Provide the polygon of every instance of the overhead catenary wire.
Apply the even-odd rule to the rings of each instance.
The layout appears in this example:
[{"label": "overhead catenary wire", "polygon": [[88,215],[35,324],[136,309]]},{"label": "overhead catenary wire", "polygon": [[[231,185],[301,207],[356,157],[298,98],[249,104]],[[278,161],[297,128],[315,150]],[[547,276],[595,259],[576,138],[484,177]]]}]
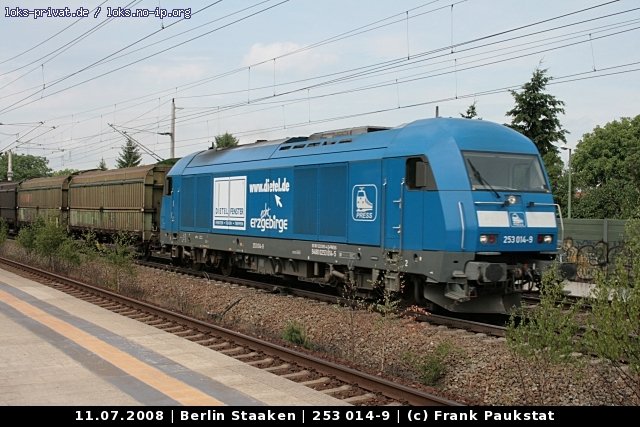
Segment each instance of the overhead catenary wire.
[{"label": "overhead catenary wire", "polygon": [[[23,103],[25,101],[39,93],[39,91],[23,98],[1,109],[0,113],[5,113],[9,111],[13,111],[17,109],[60,93],[95,80],[143,61],[150,58],[169,51],[210,34],[245,20],[274,8],[290,1],[291,0],[282,0],[275,4],[232,21],[228,23],[179,43],[173,45],[156,52],[147,55],[143,57],[112,69],[95,76],[42,96],[38,99],[33,99]],[[48,85],[49,88],[67,79],[61,78]]]},{"label": "overhead catenary wire", "polygon": [[[362,73],[362,75],[358,76],[353,75],[350,80],[344,79],[345,83],[345,84],[349,84],[345,82],[352,81],[354,81],[359,78],[365,78],[368,76],[374,75],[372,74]],[[271,102],[275,104],[275,103],[280,102],[275,99],[271,100],[273,101],[265,101],[264,104],[256,103],[255,107],[256,106],[260,107],[260,105],[264,106],[267,105],[267,102]],[[161,122],[157,117],[153,124],[155,127],[160,126]],[[313,94],[311,92],[311,96],[304,97],[308,101],[315,99]],[[362,89],[357,87],[355,88],[351,88],[346,90],[353,91],[357,91]],[[278,82],[278,86],[279,88],[281,83],[284,84],[288,82],[284,81],[280,80],[282,79],[277,79],[281,81]],[[180,120],[185,120],[181,123],[190,123],[184,119],[188,118],[187,117],[187,115],[183,115],[184,118]],[[461,62],[465,62],[459,58],[458,56],[457,63],[461,67]],[[392,73],[394,69],[390,68],[385,71],[385,72],[390,73]],[[302,89],[308,94],[310,89],[307,87],[306,89]],[[137,124],[136,123],[133,127],[137,128],[141,127]],[[118,112],[120,107],[121,102],[118,102]],[[143,114],[138,114],[137,117],[144,116],[144,112]],[[211,118],[216,116],[212,114],[208,119],[210,120]],[[282,102],[289,102],[289,100],[283,99]],[[286,98],[287,93],[283,95],[282,98]],[[156,96],[155,101],[157,104],[158,96],[157,98]],[[456,49],[456,53],[459,53],[458,49]],[[458,72],[460,72],[460,68],[459,66],[458,68]],[[396,85],[395,78],[391,80],[393,80]],[[310,122],[309,118],[307,118],[307,122]],[[140,120],[140,122],[144,122],[146,120]],[[415,66],[419,65],[416,63],[417,64],[412,64]],[[82,138],[86,135],[81,135]],[[218,111],[220,111],[220,109],[218,106]],[[287,127],[292,127],[289,125],[287,125]],[[167,118],[163,121],[166,122]],[[331,84],[335,84],[332,81]],[[278,108],[282,108],[280,105]],[[129,120],[130,118],[131,117],[126,118]],[[254,88],[252,88],[253,92]],[[246,100],[245,98],[245,102],[246,104]],[[100,135],[100,133],[97,134]],[[327,85],[329,84],[328,82]],[[340,91],[335,91],[338,92]],[[149,102],[151,101],[146,101]],[[114,104],[113,102],[112,105]],[[281,125],[280,128],[282,127]],[[74,140],[76,139],[75,137]]]},{"label": "overhead catenary wire", "polygon": [[[290,127],[292,126],[287,126]],[[280,106],[279,108],[281,108]],[[308,120],[307,122],[309,122]]]},{"label": "overhead catenary wire", "polygon": [[[464,42],[457,45],[458,46],[465,44],[472,43],[478,40],[486,39],[494,36],[497,34],[502,34],[518,30],[531,26],[536,25],[542,22],[548,22],[552,20],[576,14],[584,11],[589,10],[606,5],[614,2],[615,1],[608,2],[598,5],[572,12],[547,19],[522,26],[508,30],[486,36],[476,39]],[[386,18],[364,26],[359,27],[353,30],[348,31],[341,34],[346,34],[351,33],[356,30],[367,27],[373,24],[383,21],[399,14],[396,14]],[[316,45],[319,45],[325,41],[335,39],[337,36],[331,37],[320,42],[311,45],[307,48],[310,48]],[[223,75],[227,75],[227,73],[223,73],[222,75],[215,76],[212,78],[220,77]],[[424,7],[434,2],[430,2],[425,5],[419,7]],[[296,52],[289,52],[284,55],[292,54]],[[607,16],[612,16],[618,14],[617,14],[604,15]],[[580,22],[587,22],[592,20],[586,20]],[[422,55],[430,52],[427,52],[419,54]],[[156,92],[152,95],[158,94],[160,92]],[[593,19],[601,19],[601,17]],[[628,10],[624,12],[629,12]],[[622,13],[621,11],[617,13]],[[199,82],[203,82],[202,80]],[[636,9],[631,9],[634,10]],[[425,13],[427,12],[422,12]],[[304,49],[299,49],[302,50]],[[136,99],[138,98],[133,98]]]},{"label": "overhead catenary wire", "polygon": [[[589,22],[594,20],[603,18],[602,16],[600,17],[581,21],[556,27],[550,30],[564,28],[570,25],[577,25],[582,23]],[[473,46],[466,49],[458,49],[458,53],[465,51],[472,50],[482,46],[492,45],[503,42],[501,41],[495,41],[479,46]],[[639,9],[637,8],[622,12],[618,12],[613,14],[603,16],[605,17],[617,15],[618,14],[633,11]],[[512,40],[524,37],[527,35],[520,35],[506,40]],[[528,34],[530,35],[550,31],[549,29],[541,31]],[[307,86],[298,90],[304,90],[308,91],[311,86]],[[216,109],[220,112],[220,107],[211,107]],[[363,77],[357,75],[351,79]],[[284,84],[290,84],[294,82],[289,82],[287,83],[281,83]],[[416,55],[416,57],[422,57],[421,53],[420,55]],[[465,44],[469,42],[464,42],[460,44]],[[334,83],[330,81],[330,82],[324,84]],[[258,88],[253,88],[254,91]],[[445,54],[440,56],[446,56]],[[157,126],[160,123],[156,123]],[[583,31],[588,31],[586,30],[580,30]],[[304,79],[307,80],[312,80],[310,79]],[[235,91],[238,92],[243,92],[241,91]]]}]

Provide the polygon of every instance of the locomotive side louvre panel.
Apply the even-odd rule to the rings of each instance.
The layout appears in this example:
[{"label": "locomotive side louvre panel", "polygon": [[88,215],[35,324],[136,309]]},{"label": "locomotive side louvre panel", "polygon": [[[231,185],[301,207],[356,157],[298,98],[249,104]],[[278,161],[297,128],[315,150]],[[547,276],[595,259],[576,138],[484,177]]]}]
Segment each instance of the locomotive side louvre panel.
[{"label": "locomotive side louvre panel", "polygon": [[294,168],[294,233],[303,238],[322,241],[327,240],[341,242],[346,241],[347,233],[347,220],[348,168],[347,164],[338,164],[330,165],[303,166]]},{"label": "locomotive side louvre panel", "polygon": [[212,177],[207,175],[196,177],[197,197],[195,205],[195,226],[200,231],[208,231],[211,227],[212,210],[211,209],[213,193],[212,190]]},{"label": "locomotive side louvre panel", "polygon": [[180,224],[182,229],[189,231],[195,231],[195,214],[194,210],[196,205],[195,200],[198,194],[196,186],[196,176],[185,176],[182,180],[180,216],[181,220]]},{"label": "locomotive side louvre panel", "polygon": [[348,214],[347,210],[348,178],[348,169],[346,164],[332,165],[319,167],[318,182],[318,229],[319,239],[330,239],[334,241],[343,242],[346,240],[347,230],[346,232]]},{"label": "locomotive side louvre panel", "polygon": [[295,168],[294,175],[296,184],[294,200],[294,213],[296,220],[294,223],[294,232],[299,235],[311,238],[316,240],[318,233],[318,223],[317,219],[318,215],[318,169],[314,165],[313,167],[301,167]]},{"label": "locomotive side louvre panel", "polygon": [[213,193],[212,186],[213,176],[208,175],[196,175],[183,177],[181,186],[180,197],[180,224],[185,230],[207,232],[211,230],[212,226],[212,201]]}]

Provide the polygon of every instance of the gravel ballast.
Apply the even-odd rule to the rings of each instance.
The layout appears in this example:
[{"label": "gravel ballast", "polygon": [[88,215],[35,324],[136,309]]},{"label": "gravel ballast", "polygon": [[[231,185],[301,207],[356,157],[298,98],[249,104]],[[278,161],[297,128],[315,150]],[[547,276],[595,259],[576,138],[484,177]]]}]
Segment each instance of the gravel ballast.
[{"label": "gravel ballast", "polygon": [[[582,355],[574,355],[581,365],[541,366],[515,356],[509,349],[505,339],[419,322],[409,317],[384,318],[381,314],[364,309],[358,310],[291,296],[280,292],[272,293],[227,283],[198,278],[152,268],[135,266],[135,277],[121,281],[120,291],[168,308],[177,310],[250,335],[282,342],[282,333],[291,322],[297,322],[307,334],[310,349],[297,348],[301,351],[312,351],[320,357],[333,359],[371,373],[383,376],[463,403],[487,405],[638,405],[631,392],[624,385],[618,375],[601,362]],[[70,276],[97,285],[113,284],[115,275],[110,269],[97,262],[71,269]],[[443,348],[449,349],[438,360],[443,362],[444,376],[431,387],[420,383],[420,373],[435,367],[435,362],[424,362],[421,370],[413,359],[435,354]],[[23,260],[27,257],[14,242],[6,242],[2,251],[4,256]]]}]

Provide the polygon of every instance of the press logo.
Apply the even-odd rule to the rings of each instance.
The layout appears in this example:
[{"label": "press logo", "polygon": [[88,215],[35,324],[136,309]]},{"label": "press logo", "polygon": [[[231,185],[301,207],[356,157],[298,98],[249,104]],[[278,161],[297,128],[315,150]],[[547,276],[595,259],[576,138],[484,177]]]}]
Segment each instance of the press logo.
[{"label": "press logo", "polygon": [[524,214],[521,212],[512,212],[510,215],[510,219],[511,227],[525,227]]},{"label": "press logo", "polygon": [[372,184],[364,184],[362,185],[354,185],[352,192],[352,218],[356,221],[375,221],[377,217],[377,187]]}]

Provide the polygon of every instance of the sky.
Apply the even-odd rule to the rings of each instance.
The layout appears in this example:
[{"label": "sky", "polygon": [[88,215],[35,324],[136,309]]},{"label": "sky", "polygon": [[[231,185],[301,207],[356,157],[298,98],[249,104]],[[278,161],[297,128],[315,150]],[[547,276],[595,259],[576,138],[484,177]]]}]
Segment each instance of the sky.
[{"label": "sky", "polygon": [[[244,144],[364,125],[393,127],[436,115],[458,118],[474,101],[480,118],[504,124],[511,120],[505,113],[515,106],[510,92],[528,81],[536,67],[544,68],[552,79],[546,91],[565,103],[561,124],[568,132],[566,147],[574,149],[585,133],[614,120],[640,115],[640,3],[636,0],[373,0],[201,0],[45,0],[0,1],[0,150],[46,157],[52,170],[96,168],[102,158],[112,169],[127,136],[140,144],[145,165],[170,156],[172,106],[175,102],[175,157],[210,148],[215,136],[229,131]],[[566,150],[560,152],[566,162]]]}]

